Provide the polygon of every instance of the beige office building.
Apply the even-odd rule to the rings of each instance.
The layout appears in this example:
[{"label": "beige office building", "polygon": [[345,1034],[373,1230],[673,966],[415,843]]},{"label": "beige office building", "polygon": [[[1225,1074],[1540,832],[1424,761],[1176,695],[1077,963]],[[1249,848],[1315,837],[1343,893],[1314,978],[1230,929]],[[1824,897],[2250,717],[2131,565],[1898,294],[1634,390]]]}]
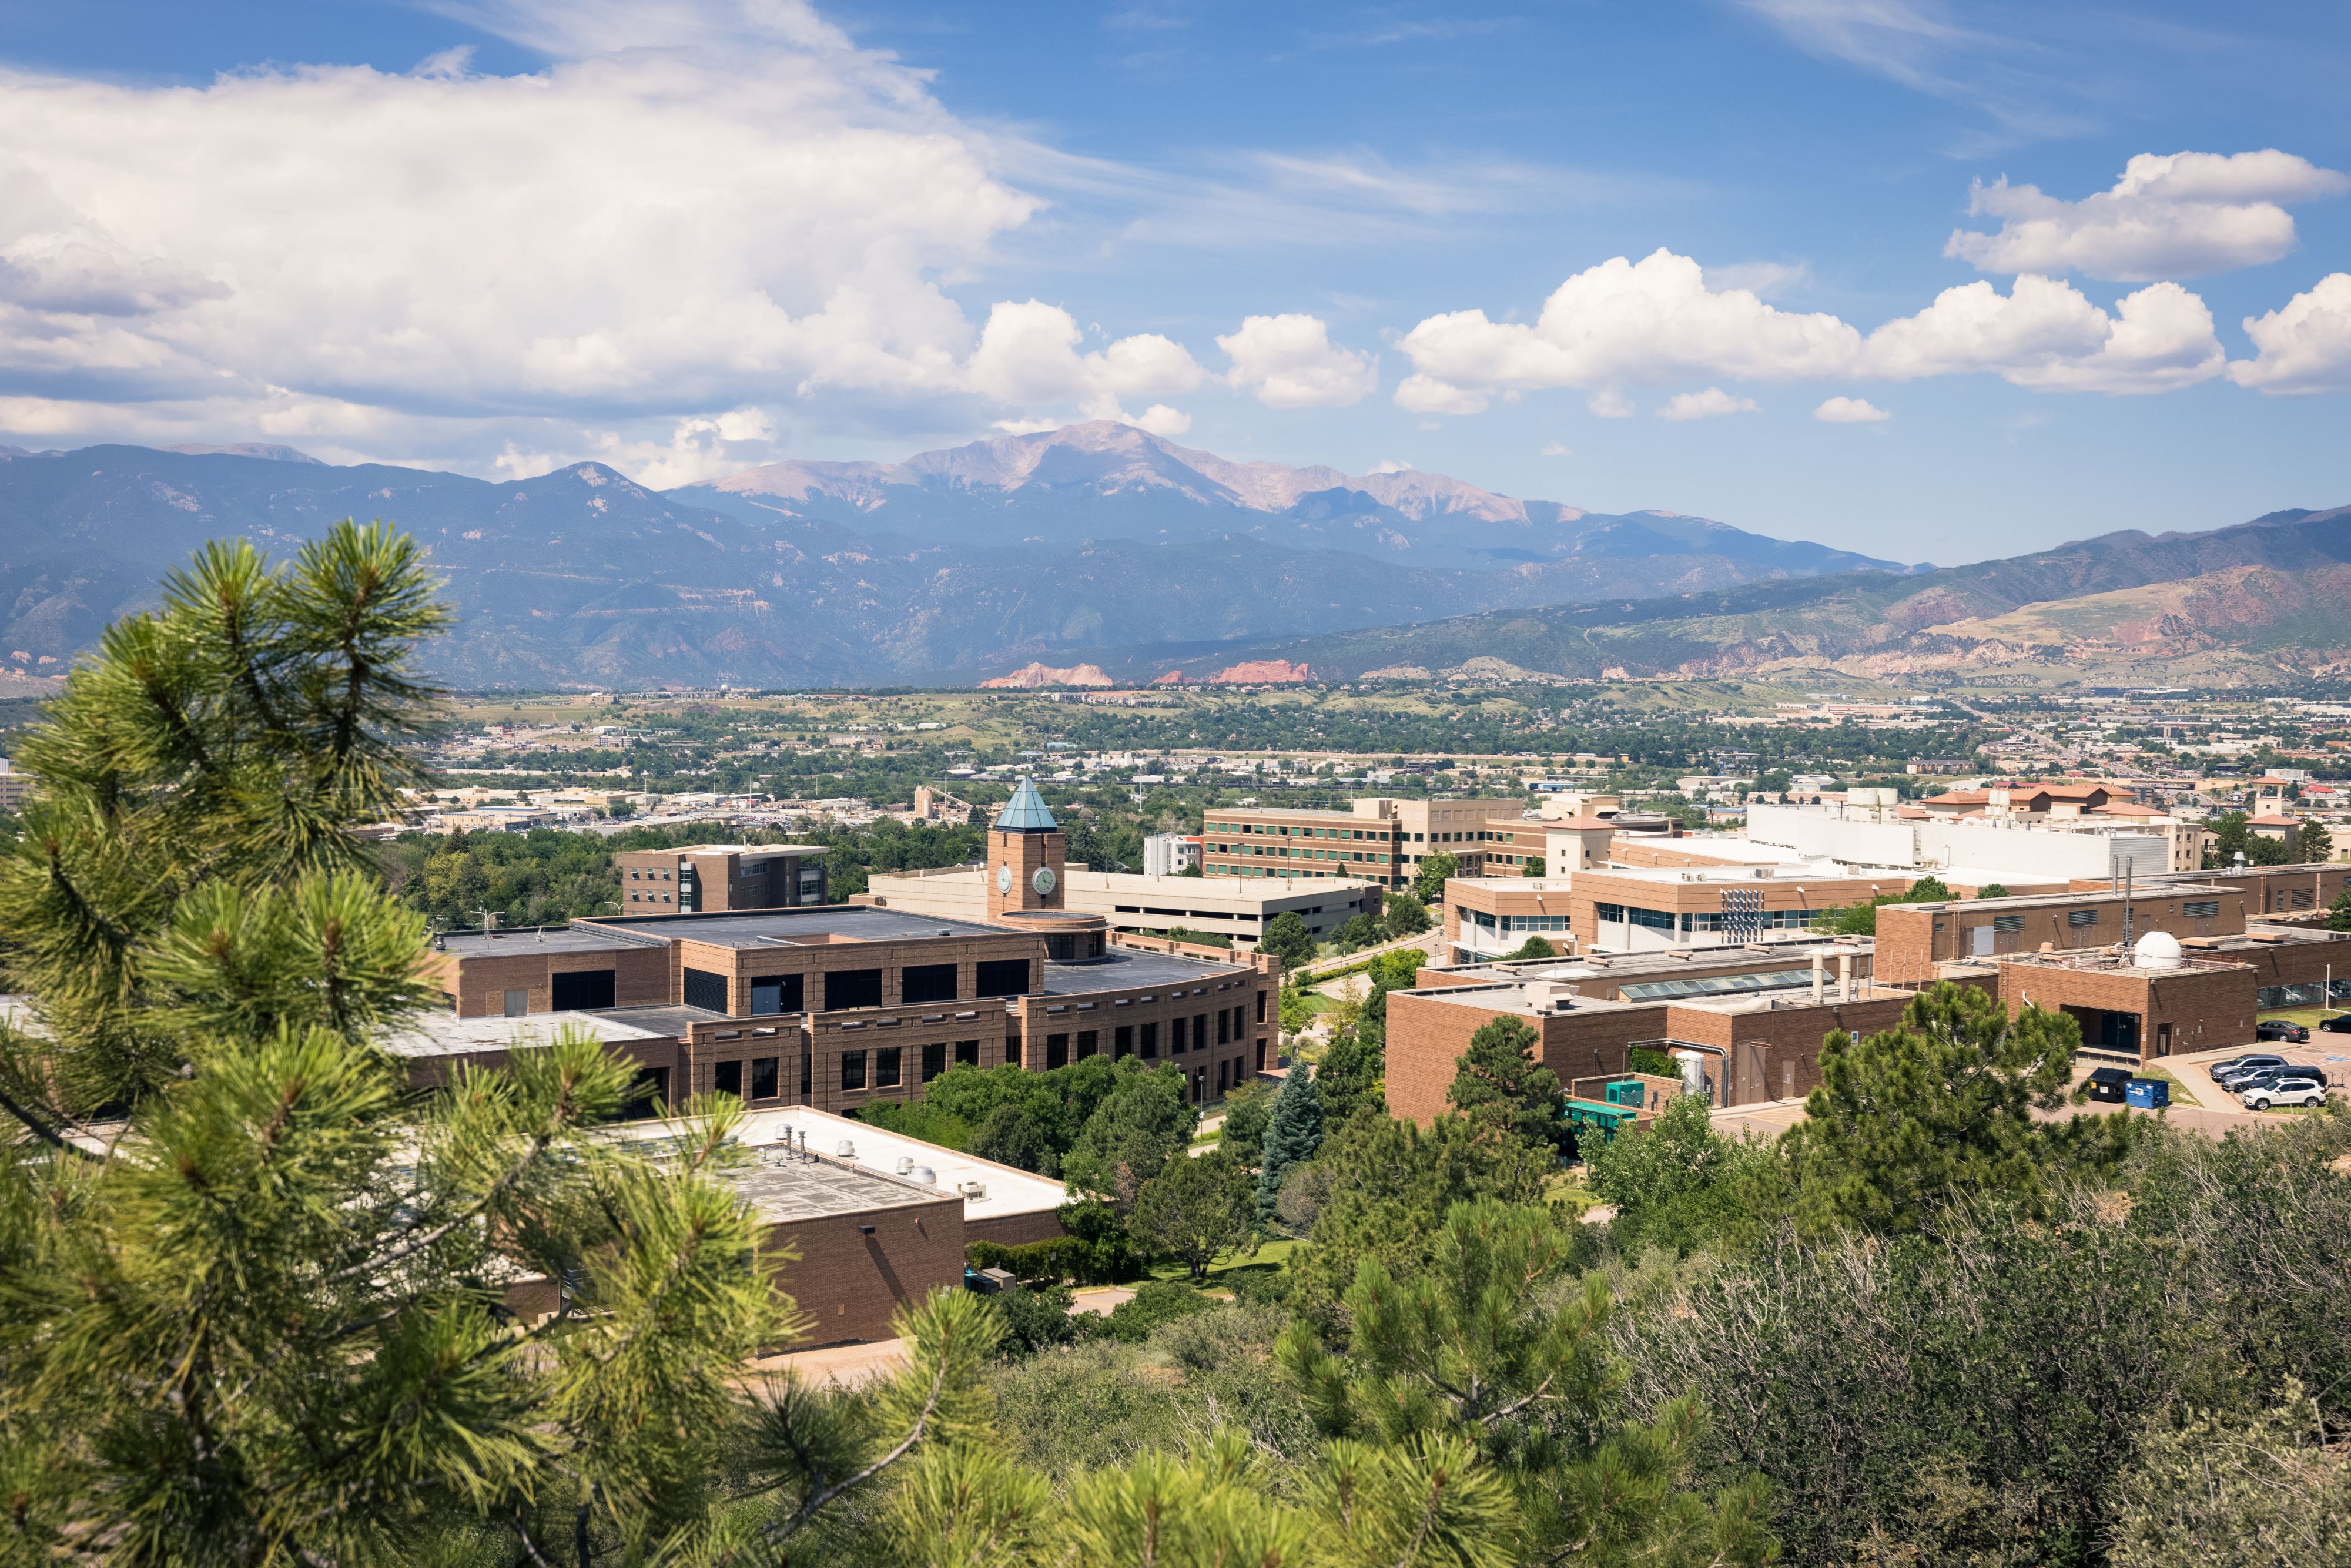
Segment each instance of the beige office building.
[{"label": "beige office building", "polygon": [[1374,797],[1355,800],[1349,810],[1238,807],[1210,809],[1204,816],[1203,864],[1207,877],[1306,879],[1365,878],[1383,887],[1407,887],[1426,857],[1450,852],[1458,862],[1458,874],[1475,877],[1542,852],[1541,831],[1527,823],[1528,803],[1517,797],[1454,800],[1423,800]]}]

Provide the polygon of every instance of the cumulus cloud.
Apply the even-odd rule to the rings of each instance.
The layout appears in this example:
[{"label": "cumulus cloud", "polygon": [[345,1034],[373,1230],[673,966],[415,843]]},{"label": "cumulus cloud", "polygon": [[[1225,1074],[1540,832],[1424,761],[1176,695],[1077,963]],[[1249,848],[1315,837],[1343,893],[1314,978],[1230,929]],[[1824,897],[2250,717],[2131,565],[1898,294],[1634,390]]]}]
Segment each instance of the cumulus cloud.
[{"label": "cumulus cloud", "polygon": [[1782,312],[1746,289],[1711,289],[1697,262],[1661,250],[1635,264],[1620,257],[1577,274],[1553,293],[1533,324],[1490,321],[1480,309],[1430,317],[1401,340],[1416,369],[1395,401],[1417,411],[1476,412],[1491,394],[1561,387],[1599,387],[1589,406],[1604,417],[1625,412],[1615,385],[1863,377],[1894,380],[1990,372],[2030,388],[2118,392],[2166,391],[2220,374],[2225,361],[2202,299],[2174,283],[2153,284],[2105,309],[2065,282],[2024,274],[2005,295],[1984,280],[1945,290],[1925,309],[1864,333],[1832,315]]},{"label": "cumulus cloud", "polygon": [[[999,173],[997,145],[940,108],[924,74],[853,45],[801,3],[556,7],[523,0],[442,5],[554,57],[532,75],[481,75],[463,51],[441,53],[408,75],[348,67],[268,68],[185,89],[0,69],[0,398],[92,434],[253,437],[271,423],[318,425],[372,456],[449,456],[481,472],[559,451],[600,453],[608,436],[655,476],[685,471],[718,433],[687,425],[749,408],[817,427],[1057,417],[1200,387],[1207,375],[1184,347],[1154,333],[1089,344],[1058,307],[1008,299],[978,328],[952,296],[1041,204]],[[1186,416],[1156,402],[1137,422],[1177,429]]]},{"label": "cumulus cloud", "polygon": [[1632,418],[1637,411],[1633,402],[1616,388],[1604,388],[1590,396],[1586,402],[1587,410],[1596,417],[1611,419]]},{"label": "cumulus cloud", "polygon": [[2351,391],[2351,272],[2329,274],[2307,292],[2296,294],[2283,308],[2241,322],[2258,351],[2256,359],[2231,363],[2227,373],[2236,384],[2278,394]]},{"label": "cumulus cloud", "polygon": [[1657,417],[1674,421],[1690,421],[1757,411],[1758,405],[1751,399],[1725,392],[1720,388],[1709,387],[1701,392],[1677,393],[1656,411]]},{"label": "cumulus cloud", "polygon": [[1849,423],[1885,422],[1892,417],[1889,413],[1874,405],[1865,400],[1835,395],[1824,401],[1814,410],[1813,418],[1826,423]]},{"label": "cumulus cloud", "polygon": [[1541,455],[1547,457],[1570,458],[1573,455],[1572,449],[1561,443],[1555,441],[1546,443],[1541,450]]},{"label": "cumulus cloud", "polygon": [[1226,381],[1237,390],[1252,393],[1266,406],[1279,408],[1351,406],[1377,389],[1377,358],[1331,344],[1325,322],[1307,313],[1249,317],[1236,332],[1216,338],[1217,344],[1233,361]]},{"label": "cumulus cloud", "polygon": [[2047,195],[2035,186],[1975,183],[1970,213],[2002,220],[1996,233],[1954,230],[1944,253],[1993,273],[2080,273],[2105,280],[2144,281],[2208,274],[2273,261],[2291,252],[2296,239],[2295,223],[2282,204],[2342,194],[2351,188],[2351,178],[2275,149],[2224,156],[2197,152],[2135,155],[2114,187],[2073,203]]}]

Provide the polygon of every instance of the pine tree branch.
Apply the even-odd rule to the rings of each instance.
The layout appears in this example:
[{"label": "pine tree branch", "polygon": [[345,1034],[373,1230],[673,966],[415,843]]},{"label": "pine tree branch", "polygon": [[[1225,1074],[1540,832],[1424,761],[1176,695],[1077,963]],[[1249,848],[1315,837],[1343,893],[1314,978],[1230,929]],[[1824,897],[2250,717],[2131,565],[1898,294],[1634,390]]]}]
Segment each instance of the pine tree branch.
[{"label": "pine tree branch", "polygon": [[804,1501],[789,1519],[768,1526],[764,1532],[768,1544],[776,1547],[808,1523],[833,1499],[868,1481],[907,1454],[924,1437],[944,1395],[948,1374],[948,1356],[940,1354],[928,1395],[909,1432],[894,1448],[859,1472],[829,1488],[821,1489]]},{"label": "pine tree branch", "polygon": [[422,1233],[416,1230],[422,1217],[397,1234],[391,1251],[364,1258],[326,1277],[326,1282],[338,1283],[373,1270],[388,1267],[434,1245],[461,1226],[480,1216],[537,1165],[568,1120],[569,1090],[549,1122],[534,1134],[528,1152],[501,1175],[473,1203],[444,1223]]}]

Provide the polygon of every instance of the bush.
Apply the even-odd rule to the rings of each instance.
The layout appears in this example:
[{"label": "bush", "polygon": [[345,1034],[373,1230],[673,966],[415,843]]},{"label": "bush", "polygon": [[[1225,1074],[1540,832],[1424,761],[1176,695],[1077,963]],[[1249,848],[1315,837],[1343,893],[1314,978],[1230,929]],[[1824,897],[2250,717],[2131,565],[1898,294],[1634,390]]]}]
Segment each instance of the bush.
[{"label": "bush", "polygon": [[958,1151],[968,1151],[976,1130],[963,1119],[923,1102],[907,1103],[874,1102],[859,1108],[853,1114],[857,1119],[893,1133]]},{"label": "bush", "polygon": [[1108,1320],[1110,1336],[1128,1343],[1137,1343],[1149,1337],[1155,1328],[1177,1319],[1211,1311],[1217,1304],[1184,1281],[1159,1280],[1144,1282],[1134,1297],[1113,1309]]},{"label": "bush", "polygon": [[1053,1285],[1039,1290],[1022,1288],[1002,1291],[986,1298],[1003,1318],[1005,1354],[1014,1358],[1026,1357],[1050,1346],[1069,1343],[1098,1334],[1102,1319],[1092,1313],[1072,1314],[1073,1294],[1067,1286]]}]

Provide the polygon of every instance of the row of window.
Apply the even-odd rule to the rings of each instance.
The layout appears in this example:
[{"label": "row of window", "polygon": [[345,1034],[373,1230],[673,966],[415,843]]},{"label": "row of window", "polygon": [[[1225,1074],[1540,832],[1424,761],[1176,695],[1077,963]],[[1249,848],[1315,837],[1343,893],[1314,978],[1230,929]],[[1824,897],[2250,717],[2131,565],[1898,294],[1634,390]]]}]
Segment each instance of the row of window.
[{"label": "row of window", "polygon": [[[1210,1049],[1211,1019],[1217,1045],[1224,1045],[1246,1035],[1248,1026],[1246,1007],[1236,1007],[1168,1020],[1168,1055]],[[1072,1032],[1048,1032],[1044,1037],[1044,1066],[1051,1070],[1099,1053],[1101,1030],[1081,1030]],[[1118,1026],[1111,1030],[1111,1052],[1114,1060],[1135,1054],[1144,1060],[1157,1060],[1162,1051],[1159,1022]],[[1020,1059],[1019,1041],[1008,1041],[1008,1060],[1017,1063]]]},{"label": "row of window", "polygon": [[1807,927],[1823,912],[1807,909],[1782,909],[1728,914],[1721,912],[1672,912],[1604,903],[1595,904],[1595,919],[1600,923],[1623,923],[1649,929],[1687,934],[1751,928],[1771,929],[1800,929]]},{"label": "row of window", "polygon": [[1387,862],[1393,858],[1385,852],[1282,846],[1238,846],[1217,845],[1211,847],[1217,852],[1254,857],[1291,858]]},{"label": "row of window", "polygon": [[[822,1011],[833,1011],[884,1006],[884,970],[878,968],[832,970],[821,975]],[[948,964],[906,966],[900,970],[899,1005],[946,1003],[966,998],[958,996],[959,966]],[[753,1016],[809,1011],[807,975],[795,973],[750,977],[748,1012]],[[974,998],[1019,996],[1029,989],[1030,961],[1025,957],[977,963]],[[723,1013],[731,1011],[728,977],[687,967],[683,971],[682,995],[684,1004]]]},{"label": "row of window", "polygon": [[[1246,823],[1208,822],[1204,826],[1207,831],[1261,836],[1365,840],[1385,841],[1405,837],[1400,832],[1393,834],[1385,831],[1359,829],[1275,826]],[[1224,849],[1230,846],[1211,846]]]}]

